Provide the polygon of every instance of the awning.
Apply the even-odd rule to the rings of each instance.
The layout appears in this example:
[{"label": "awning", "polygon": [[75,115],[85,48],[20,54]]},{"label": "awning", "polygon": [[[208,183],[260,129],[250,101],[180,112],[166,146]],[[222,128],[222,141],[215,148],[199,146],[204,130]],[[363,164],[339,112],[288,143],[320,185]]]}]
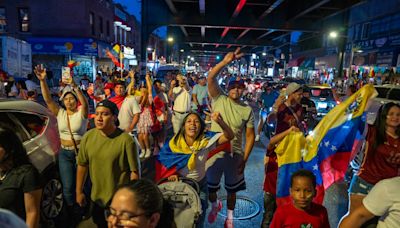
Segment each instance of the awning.
[{"label": "awning", "polygon": [[302,57],[295,58],[291,60],[288,62],[288,66],[289,68],[292,67],[300,66],[300,64],[304,61],[305,57],[302,56]]},{"label": "awning", "polygon": [[313,56],[312,58],[308,58],[303,61],[299,67],[299,68],[304,69],[314,69],[315,67],[315,59]]},{"label": "awning", "polygon": [[42,37],[32,37],[27,39],[28,43],[30,43],[32,47],[32,54],[55,54],[57,55],[62,54],[74,54],[88,56],[98,56],[98,46],[96,40],[89,38],[64,38]]}]

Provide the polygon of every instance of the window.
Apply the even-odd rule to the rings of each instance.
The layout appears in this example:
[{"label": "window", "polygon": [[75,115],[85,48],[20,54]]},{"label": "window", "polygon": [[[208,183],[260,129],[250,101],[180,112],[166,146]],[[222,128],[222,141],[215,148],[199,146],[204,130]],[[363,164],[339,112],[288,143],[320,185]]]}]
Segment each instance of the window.
[{"label": "window", "polygon": [[400,99],[400,89],[392,88],[394,89],[390,90],[390,95],[389,93],[388,99],[395,100],[399,101]]},{"label": "window", "polygon": [[103,19],[100,15],[99,17],[99,28],[100,34],[103,34]]},{"label": "window", "polygon": [[0,8],[0,33],[5,32],[7,31],[7,27],[6,14],[5,8]]},{"label": "window", "polygon": [[23,142],[40,135],[43,133],[46,127],[48,120],[46,117],[39,115],[25,113],[17,112],[0,112],[0,126],[12,129],[14,129],[16,133]]},{"label": "window", "polygon": [[362,32],[361,39],[368,39],[370,31],[371,23],[364,23],[362,27]]},{"label": "window", "polygon": [[106,24],[106,34],[108,38],[110,35],[110,23],[107,19]]},{"label": "window", "polygon": [[94,13],[90,13],[89,20],[91,28],[91,31],[92,35],[96,35],[95,30],[94,15]]},{"label": "window", "polygon": [[25,8],[19,8],[19,19],[20,31],[23,32],[28,32],[30,31],[29,22],[30,18],[29,9]]}]

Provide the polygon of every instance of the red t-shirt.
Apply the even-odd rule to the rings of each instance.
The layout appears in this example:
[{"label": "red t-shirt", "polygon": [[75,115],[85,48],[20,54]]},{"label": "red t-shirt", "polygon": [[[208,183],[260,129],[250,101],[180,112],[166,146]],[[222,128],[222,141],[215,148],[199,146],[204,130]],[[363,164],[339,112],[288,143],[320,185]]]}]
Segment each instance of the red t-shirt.
[{"label": "red t-shirt", "polygon": [[117,105],[118,109],[120,109],[125,98],[125,96],[116,96],[109,98],[109,100]]},{"label": "red t-shirt", "polygon": [[293,107],[289,108],[286,104],[281,104],[278,109],[277,116],[276,134],[278,134],[288,129],[292,126],[296,126],[300,129],[302,129],[301,121],[303,120],[302,117],[302,107],[299,103]]},{"label": "red t-shirt", "polygon": [[371,184],[375,184],[381,180],[394,177],[399,176],[400,169],[400,165],[389,162],[388,159],[391,155],[391,153],[400,153],[400,137],[396,139],[386,134],[386,139],[384,144],[380,145],[374,150],[373,145],[376,139],[377,129],[373,126],[368,126],[368,132],[366,138],[368,145],[368,147],[365,152],[364,159],[359,171],[358,175],[367,182]]},{"label": "red t-shirt", "polygon": [[328,228],[330,227],[328,219],[327,211],[325,207],[319,204],[311,203],[311,206],[309,210],[305,211],[300,210],[294,207],[293,204],[289,204],[278,207],[274,215],[270,228],[280,228],[284,227],[303,228]]},{"label": "red t-shirt", "polygon": [[275,196],[276,194],[277,179],[278,167],[277,160],[277,156],[273,149],[269,151],[267,147],[267,152],[266,156],[270,158],[265,166],[265,170],[264,183],[263,190],[270,193]]}]

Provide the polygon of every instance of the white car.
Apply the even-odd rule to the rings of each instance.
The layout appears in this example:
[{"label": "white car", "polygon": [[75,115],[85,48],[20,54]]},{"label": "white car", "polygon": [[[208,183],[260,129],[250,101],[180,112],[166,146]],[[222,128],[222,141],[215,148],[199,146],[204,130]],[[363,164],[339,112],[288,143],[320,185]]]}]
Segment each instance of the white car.
[{"label": "white car", "polygon": [[46,225],[46,227],[52,226],[59,217],[63,207],[62,187],[58,174],[58,167],[56,161],[56,156],[60,149],[60,140],[57,125],[56,117],[45,107],[33,101],[14,99],[0,99],[0,126],[4,126],[15,130],[16,134],[23,140],[23,144],[27,151],[29,157],[34,166],[38,169],[45,182],[43,190],[41,205],[41,223]]},{"label": "white car", "polygon": [[377,97],[371,100],[371,103],[368,109],[367,116],[367,123],[369,124],[373,124],[376,118],[377,113],[380,107],[385,104],[390,102],[394,102],[395,103],[400,104],[400,86],[392,85],[386,84],[388,85],[374,86],[378,93]]}]

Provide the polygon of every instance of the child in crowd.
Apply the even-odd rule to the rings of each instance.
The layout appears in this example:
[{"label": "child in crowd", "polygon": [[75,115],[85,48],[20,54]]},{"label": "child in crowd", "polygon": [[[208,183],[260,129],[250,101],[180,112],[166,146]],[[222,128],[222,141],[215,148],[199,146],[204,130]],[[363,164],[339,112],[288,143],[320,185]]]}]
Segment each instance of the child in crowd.
[{"label": "child in crowd", "polygon": [[270,228],[287,227],[312,228],[330,228],[326,207],[313,203],[312,201],[316,194],[316,178],[312,172],[307,170],[299,170],[291,175],[291,183],[290,194],[292,199],[292,203],[278,207],[275,213]]}]

